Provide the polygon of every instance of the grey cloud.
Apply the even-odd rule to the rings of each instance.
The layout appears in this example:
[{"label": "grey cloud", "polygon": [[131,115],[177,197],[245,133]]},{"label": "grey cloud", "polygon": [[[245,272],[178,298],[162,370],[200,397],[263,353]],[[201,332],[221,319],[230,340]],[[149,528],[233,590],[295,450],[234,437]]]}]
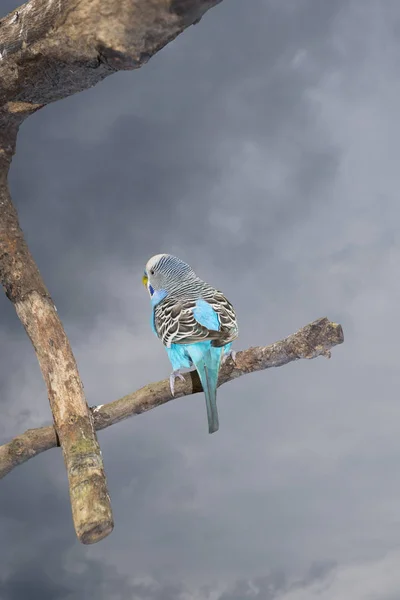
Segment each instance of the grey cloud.
[{"label": "grey cloud", "polygon": [[[187,252],[189,242],[211,263],[217,255],[222,275],[231,278],[236,269],[245,269],[249,254],[259,261],[259,249],[280,261],[274,249],[277,236],[308,216],[319,199],[319,180],[324,182],[335,171],[336,155],[318,140],[301,89],[310,82],[289,66],[298,49],[317,47],[321,53],[326,45],[324,36],[340,3],[315,12],[297,11],[292,17],[259,1],[251,12],[236,2],[229,12],[221,5],[206,18],[210,31],[192,28],[178,41],[133,77],[113,77],[94,90],[85,93],[87,100],[84,106],[78,96],[52,106],[34,116],[23,126],[19,151],[13,165],[11,184],[26,234],[43,273],[64,317],[90,324],[96,310],[102,310],[109,301],[99,270],[100,262],[115,258],[133,266],[140,256],[139,270],[150,254],[168,245],[177,253],[199,256],[197,251]],[[91,125],[99,127],[99,119],[92,125],[91,114],[104,105],[114,106],[117,81],[122,87],[121,113],[132,112],[127,116],[110,115],[107,137],[91,143],[84,140]],[[276,168],[288,181],[284,195],[266,187],[268,179],[276,180]],[[241,162],[259,161],[259,172],[243,178]],[[73,139],[61,137],[61,131],[69,132],[78,120],[79,126]],[[187,65],[182,62],[188,43],[193,50]],[[254,151],[248,156],[243,146],[248,139]],[[246,40],[245,51],[236,47],[239,39]],[[288,42],[284,47],[277,42],[283,35]],[[165,69],[170,69],[169,81],[165,81]],[[77,163],[85,166],[77,172]]]},{"label": "grey cloud", "polygon": [[336,564],[330,561],[315,561],[310,567],[305,575],[301,579],[297,579],[292,580],[286,576],[284,572],[280,570],[273,571],[268,575],[257,577],[247,580],[239,580],[232,586],[221,593],[217,600],[242,600],[246,599],[265,600],[277,600],[283,597],[288,593],[298,590],[309,589],[309,587],[319,583],[324,582],[331,576]]},{"label": "grey cloud", "polygon": [[[360,580],[350,600],[358,600],[379,581],[382,600],[393,598],[400,585],[394,574],[395,555],[388,551],[398,543],[398,399],[397,331],[399,238],[398,118],[399,10],[396,3],[278,1],[246,3],[224,2],[136,73],[115,75],[92,90],[46,108],[24,123],[11,176],[13,194],[26,235],[73,343],[90,404],[103,403],[170,373],[164,350],[149,329],[149,302],[139,282],[144,263],[151,254],[169,250],[189,260],[200,274],[225,291],[237,309],[242,333],[237,347],[271,342],[324,314],[343,323],[346,340],[329,361],[316,360],[246,377],[219,389],[221,429],[217,436],[207,436],[203,395],[178,400],[99,434],[117,523],[113,534],[96,547],[84,548],[74,539],[62,460],[56,449],[28,463],[3,480],[0,498],[1,570],[5,599],[24,597],[24,582],[53,598],[96,597],[196,600],[234,600],[254,597],[263,600],[344,600]],[[50,419],[46,395],[33,351],[7,299],[0,298],[1,439]]]}]

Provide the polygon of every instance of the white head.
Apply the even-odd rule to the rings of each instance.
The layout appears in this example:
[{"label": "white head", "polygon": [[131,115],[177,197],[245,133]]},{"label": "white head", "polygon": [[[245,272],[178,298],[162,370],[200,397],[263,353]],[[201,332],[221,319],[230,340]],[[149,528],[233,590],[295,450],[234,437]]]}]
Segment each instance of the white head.
[{"label": "white head", "polygon": [[170,254],[158,254],[149,259],[146,265],[142,281],[147,288],[151,297],[156,292],[164,291],[168,293],[178,288],[182,280],[196,279],[196,275],[192,268],[186,263],[180,259]]}]

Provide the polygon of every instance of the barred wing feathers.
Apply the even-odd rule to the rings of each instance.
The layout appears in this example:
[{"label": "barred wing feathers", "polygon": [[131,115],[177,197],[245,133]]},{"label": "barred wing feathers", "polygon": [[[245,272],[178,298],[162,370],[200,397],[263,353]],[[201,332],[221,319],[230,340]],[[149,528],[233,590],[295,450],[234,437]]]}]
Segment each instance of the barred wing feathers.
[{"label": "barred wing feathers", "polygon": [[221,292],[212,289],[200,295],[202,299],[209,303],[217,314],[219,323],[219,330],[209,329],[198,322],[192,312],[196,309],[197,299],[193,298],[166,298],[155,307],[154,316],[154,322],[157,335],[168,348],[172,344],[189,344],[207,340],[211,340],[213,346],[220,347],[229,343],[238,337],[238,330],[234,308]]}]

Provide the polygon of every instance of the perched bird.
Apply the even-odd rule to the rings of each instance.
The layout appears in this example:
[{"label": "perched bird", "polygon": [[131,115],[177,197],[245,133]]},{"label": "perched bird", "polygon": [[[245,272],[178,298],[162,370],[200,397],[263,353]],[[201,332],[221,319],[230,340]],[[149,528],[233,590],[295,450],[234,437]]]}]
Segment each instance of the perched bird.
[{"label": "perched bird", "polygon": [[199,278],[190,266],[178,258],[168,254],[158,254],[148,260],[142,280],[150,295],[152,307],[152,329],[165,345],[173,370],[170,377],[171,394],[174,395],[175,378],[184,379],[180,369],[195,367],[199,375],[205,395],[209,429],[209,433],[217,432],[219,424],[216,402],[217,383],[220,366],[230,356],[235,361],[235,352],[231,350],[232,341],[238,337],[238,327],[233,307],[223,294]]}]

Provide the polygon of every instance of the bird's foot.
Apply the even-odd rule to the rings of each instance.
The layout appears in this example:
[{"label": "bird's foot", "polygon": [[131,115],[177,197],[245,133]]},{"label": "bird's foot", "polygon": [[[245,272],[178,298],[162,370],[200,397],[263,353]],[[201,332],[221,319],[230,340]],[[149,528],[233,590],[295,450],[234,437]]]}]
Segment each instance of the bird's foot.
[{"label": "bird's foot", "polygon": [[228,353],[223,355],[222,360],[222,364],[226,364],[224,363],[230,358],[232,359],[233,363],[236,363],[236,351],[234,350],[230,350]]},{"label": "bird's foot", "polygon": [[170,376],[170,388],[172,395],[173,396],[174,396],[175,386],[175,380],[177,377],[182,381],[184,381],[185,380],[183,375],[182,374],[179,369],[174,371],[173,371]]}]

